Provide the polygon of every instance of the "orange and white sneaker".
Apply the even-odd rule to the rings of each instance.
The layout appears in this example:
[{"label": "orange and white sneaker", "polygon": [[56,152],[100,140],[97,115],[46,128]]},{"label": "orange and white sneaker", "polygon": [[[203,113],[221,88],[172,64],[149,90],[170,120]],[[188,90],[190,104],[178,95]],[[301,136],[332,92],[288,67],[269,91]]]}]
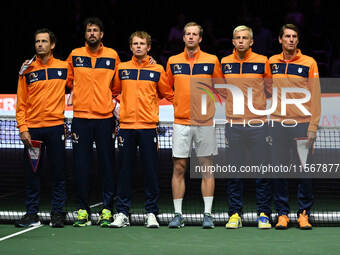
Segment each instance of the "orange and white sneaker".
[{"label": "orange and white sneaker", "polygon": [[308,219],[308,215],[307,215],[305,210],[301,213],[300,214],[298,220],[299,228],[302,230],[310,230],[312,229],[312,225],[309,223]]},{"label": "orange and white sneaker", "polygon": [[288,219],[287,215],[281,215],[280,217],[279,215],[278,222],[279,223],[277,223],[275,228],[279,230],[284,230],[288,228],[289,218]]}]

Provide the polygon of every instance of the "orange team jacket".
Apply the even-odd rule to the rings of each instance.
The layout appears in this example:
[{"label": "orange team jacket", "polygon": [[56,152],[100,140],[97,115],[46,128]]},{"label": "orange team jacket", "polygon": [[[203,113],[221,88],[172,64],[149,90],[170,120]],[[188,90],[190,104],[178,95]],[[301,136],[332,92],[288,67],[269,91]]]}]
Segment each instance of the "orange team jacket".
[{"label": "orange team jacket", "polygon": [[19,78],[17,93],[17,101],[16,112],[17,126],[20,132],[28,131],[28,128],[36,128],[49,127],[64,124],[65,92],[65,87],[67,82],[68,70],[68,63],[57,59],[51,56],[48,61],[47,65],[44,65],[38,57],[36,59]]},{"label": "orange team jacket", "polygon": [[[319,76],[317,64],[313,58],[302,54],[300,50],[298,50],[297,55],[290,61],[284,60],[283,53],[272,56],[269,60],[273,82],[273,88],[278,87],[278,104],[276,109],[271,116],[272,120],[281,122],[285,119],[292,119],[300,123],[310,122],[309,123],[308,131],[315,131],[316,133],[321,114],[321,96]],[[281,110],[281,88],[288,87],[301,88],[309,90],[311,94],[311,99],[302,105],[312,114],[310,115],[306,115],[295,105],[291,104],[287,104],[286,111],[286,115],[282,115]],[[293,99],[304,98],[306,94],[294,92],[296,93],[286,93],[286,99]],[[284,123],[288,123],[288,121]]]},{"label": "orange team jacket", "polygon": [[244,115],[237,115],[233,114],[233,96],[230,90],[226,88],[226,118],[228,122],[232,122],[234,124],[240,124],[252,120],[252,123],[258,123],[262,121],[267,122],[267,115],[256,115],[249,110],[248,103],[248,88],[252,88],[252,105],[257,110],[266,110],[266,91],[271,94],[272,85],[270,77],[270,66],[267,57],[255,53],[250,49],[246,52],[243,60],[240,60],[237,55],[235,48],[231,55],[225,57],[221,60],[222,72],[225,78],[227,84],[234,85],[241,89],[244,96]]},{"label": "orange team jacket", "polygon": [[[166,70],[167,75],[170,85],[174,87],[174,116],[175,118],[174,123],[184,125],[212,125],[215,112],[214,102],[209,94],[216,96],[211,78],[223,78],[220,64],[216,56],[206,53],[198,49],[198,52],[194,56],[194,58],[191,62],[185,49],[184,52],[169,58]],[[206,94],[207,102],[207,110],[205,115],[203,115],[201,107],[202,103],[202,94]]]},{"label": "orange team jacket", "polygon": [[113,116],[112,87],[111,87],[117,65],[121,62],[116,51],[110,48],[105,47],[101,44],[100,50],[96,53],[91,52],[87,44],[83,47],[74,49],[69,56],[67,60],[71,68],[70,77],[71,82],[67,85],[73,89],[73,105],[74,117],[89,119],[94,119],[109,118]]},{"label": "orange team jacket", "polygon": [[137,59],[133,56],[131,61],[120,63],[118,66],[117,73],[114,79],[113,92],[114,97],[121,93],[121,98],[119,111],[120,121],[120,128],[125,129],[147,129],[156,128],[156,124],[160,121],[158,116],[159,112],[159,95],[166,98],[168,101],[172,102],[174,97],[174,93],[170,85],[168,84],[166,75],[163,67],[158,64],[149,64],[149,56],[139,64]]}]

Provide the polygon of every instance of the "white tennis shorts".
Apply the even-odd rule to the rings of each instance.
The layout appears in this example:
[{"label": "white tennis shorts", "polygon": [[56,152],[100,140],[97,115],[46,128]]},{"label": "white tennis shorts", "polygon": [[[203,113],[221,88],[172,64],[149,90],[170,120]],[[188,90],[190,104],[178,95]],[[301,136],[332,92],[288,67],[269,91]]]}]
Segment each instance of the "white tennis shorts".
[{"label": "white tennis shorts", "polygon": [[172,147],[172,151],[173,157],[178,158],[187,158],[191,156],[191,152],[194,144],[197,157],[205,157],[218,154],[215,127],[213,126],[193,126],[187,125],[173,124]]}]

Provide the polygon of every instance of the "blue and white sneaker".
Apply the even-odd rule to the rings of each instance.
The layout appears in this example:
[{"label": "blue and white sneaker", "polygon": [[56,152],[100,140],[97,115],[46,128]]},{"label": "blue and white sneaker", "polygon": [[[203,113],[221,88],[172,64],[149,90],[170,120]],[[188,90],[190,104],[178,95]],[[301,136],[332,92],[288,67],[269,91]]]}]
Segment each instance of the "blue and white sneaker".
[{"label": "blue and white sneaker", "polygon": [[269,217],[264,213],[260,213],[260,216],[257,218],[258,226],[259,229],[270,229],[271,227],[271,225],[269,221]]},{"label": "blue and white sneaker", "polygon": [[204,213],[203,222],[203,229],[210,229],[214,228],[213,218],[210,213]]},{"label": "blue and white sneaker", "polygon": [[184,217],[179,213],[175,213],[175,215],[171,222],[169,223],[168,227],[171,228],[179,228],[184,227]]}]

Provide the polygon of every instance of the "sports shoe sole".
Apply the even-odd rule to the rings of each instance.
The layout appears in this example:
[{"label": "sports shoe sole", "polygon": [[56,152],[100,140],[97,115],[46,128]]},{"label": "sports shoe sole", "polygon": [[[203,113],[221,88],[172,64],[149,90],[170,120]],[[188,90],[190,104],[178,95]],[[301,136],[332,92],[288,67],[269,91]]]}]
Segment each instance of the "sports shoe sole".
[{"label": "sports shoe sole", "polygon": [[312,230],[312,227],[307,226],[303,227],[299,227],[298,225],[298,229],[299,228],[302,230]]},{"label": "sports shoe sole", "polygon": [[159,225],[144,225],[148,228],[159,228]]},{"label": "sports shoe sole", "polygon": [[130,223],[129,222],[125,222],[121,225],[115,225],[113,221],[109,226],[111,228],[122,228],[130,226]]},{"label": "sports shoe sole", "polygon": [[53,228],[64,228],[64,225],[58,224],[53,225],[51,221],[49,225],[49,226]]},{"label": "sports shoe sole", "polygon": [[286,226],[278,225],[280,226],[276,226],[275,229],[280,230],[286,230],[289,228]]},{"label": "sports shoe sole", "polygon": [[167,227],[172,228],[183,228],[185,224],[183,222],[181,225],[175,226],[170,226],[170,225]]},{"label": "sports shoe sole", "polygon": [[129,226],[131,224],[117,225],[111,225],[111,223],[109,227],[112,228],[124,228]]},{"label": "sports shoe sole", "polygon": [[22,228],[34,227],[41,226],[42,225],[40,221],[39,222],[33,223],[31,223],[27,225],[23,224],[18,224],[14,226],[18,227],[24,227]]},{"label": "sports shoe sole", "polygon": [[106,228],[110,227],[110,223],[105,222],[105,223],[100,224],[100,227],[105,228]]},{"label": "sports shoe sole", "polygon": [[258,226],[259,229],[271,229],[271,226],[264,226],[266,227],[262,226]]},{"label": "sports shoe sole", "polygon": [[226,229],[235,229],[242,228],[242,222],[241,224],[233,226],[228,225],[230,226],[226,225]]},{"label": "sports shoe sole", "polygon": [[73,227],[85,227],[91,225],[92,225],[91,221],[87,221],[89,222],[83,223],[78,224],[80,223],[75,223],[74,222]]},{"label": "sports shoe sole", "polygon": [[203,229],[214,229],[216,227],[214,226],[202,226]]}]

